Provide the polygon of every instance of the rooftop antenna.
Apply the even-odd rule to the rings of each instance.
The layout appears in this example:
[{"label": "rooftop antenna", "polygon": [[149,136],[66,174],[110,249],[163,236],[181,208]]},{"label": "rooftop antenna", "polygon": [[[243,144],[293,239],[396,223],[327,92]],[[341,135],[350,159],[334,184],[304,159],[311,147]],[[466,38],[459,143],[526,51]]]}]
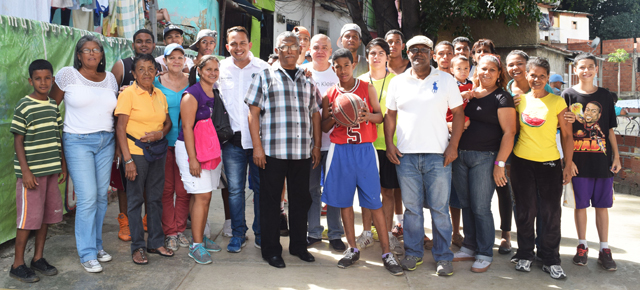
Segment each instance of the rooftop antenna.
[{"label": "rooftop antenna", "polygon": [[600,43],[601,39],[600,38],[596,36],[594,40],[589,45],[592,49],[591,53],[593,54],[593,53],[597,47]]}]

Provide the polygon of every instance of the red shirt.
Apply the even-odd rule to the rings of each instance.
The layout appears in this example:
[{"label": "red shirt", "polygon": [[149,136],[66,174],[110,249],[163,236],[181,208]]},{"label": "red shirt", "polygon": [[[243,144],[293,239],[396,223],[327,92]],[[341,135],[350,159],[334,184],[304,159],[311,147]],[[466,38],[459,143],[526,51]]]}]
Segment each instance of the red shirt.
[{"label": "red shirt", "polygon": [[[471,91],[473,88],[473,83],[468,79],[466,79],[464,83],[462,83],[456,80],[458,84],[459,89],[462,94],[462,92]],[[450,109],[447,110],[446,120],[447,122],[451,122],[453,121],[453,117],[452,113]],[[467,103],[468,105],[469,100],[463,98],[463,109],[466,108]],[[465,116],[465,122],[469,120],[469,119],[470,118]]]},{"label": "red shirt", "polygon": [[[372,143],[377,139],[377,131],[376,124],[369,122],[363,122],[353,127],[345,127],[336,123],[330,137],[331,142],[337,144],[349,144]],[[330,103],[334,101],[338,96],[344,93],[352,93],[362,98],[370,112],[372,109],[370,102],[368,87],[369,83],[355,78],[356,83],[352,89],[348,91],[343,91],[339,89],[337,84],[327,90],[327,96]]]}]

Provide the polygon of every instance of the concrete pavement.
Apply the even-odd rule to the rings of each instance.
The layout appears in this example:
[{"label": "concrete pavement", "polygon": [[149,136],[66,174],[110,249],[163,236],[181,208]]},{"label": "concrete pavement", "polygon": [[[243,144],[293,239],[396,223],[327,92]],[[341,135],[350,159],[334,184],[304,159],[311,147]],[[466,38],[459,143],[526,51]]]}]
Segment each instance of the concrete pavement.
[{"label": "concrete pavement", "polygon": [[[497,253],[500,231],[496,230],[496,241],[494,261],[487,273],[480,274],[469,272],[472,262],[454,262],[454,275],[450,277],[439,277],[435,275],[435,264],[429,251],[425,253],[424,264],[414,271],[398,277],[391,276],[382,265],[379,243],[362,251],[360,262],[348,269],[338,269],[336,264],[343,254],[331,250],[327,240],[308,249],[316,258],[316,262],[308,263],[288,254],[288,238],[282,238],[283,256],[287,266],[284,270],[271,267],[261,259],[259,250],[253,246],[253,232],[248,230],[249,241],[241,253],[229,253],[225,251],[230,238],[223,238],[220,234],[224,218],[220,194],[218,190],[213,195],[209,218],[213,239],[223,247],[222,252],[212,254],[213,265],[197,265],[189,256],[186,248],[180,248],[172,259],[149,254],[149,265],[143,266],[133,264],[130,255],[130,243],[120,241],[117,237],[118,225],[116,219],[118,208],[116,203],[110,204],[105,221],[103,237],[105,248],[114,258],[112,262],[102,263],[104,272],[96,274],[86,273],[80,265],[75,246],[73,218],[66,218],[62,223],[50,228],[50,236],[46,243],[45,256],[50,263],[57,267],[60,273],[52,277],[41,277],[41,281],[33,284],[25,284],[11,278],[8,273],[14,257],[7,253],[0,260],[0,288],[19,289],[364,289],[534,289],[546,288],[567,289],[638,289],[640,280],[640,253],[632,248],[640,243],[640,197],[619,194],[610,213],[610,234],[609,243],[618,266],[618,272],[605,272],[597,263],[599,245],[593,208],[588,211],[588,236],[590,251],[589,264],[584,267],[574,266],[571,261],[577,245],[577,239],[572,211],[563,207],[561,255],[564,269],[568,276],[566,280],[554,280],[540,270],[541,264],[534,265],[530,273],[517,272],[509,261],[511,255],[501,255]],[[248,190],[246,214],[249,228],[253,219],[252,194]],[[499,226],[497,198],[493,198],[493,209],[497,230]],[[430,220],[428,212],[425,219],[426,232],[430,236]],[[29,249],[25,256],[28,262],[33,254],[33,250]],[[517,247],[515,232],[513,232],[513,247]],[[356,233],[360,233],[362,228],[356,223]]]}]

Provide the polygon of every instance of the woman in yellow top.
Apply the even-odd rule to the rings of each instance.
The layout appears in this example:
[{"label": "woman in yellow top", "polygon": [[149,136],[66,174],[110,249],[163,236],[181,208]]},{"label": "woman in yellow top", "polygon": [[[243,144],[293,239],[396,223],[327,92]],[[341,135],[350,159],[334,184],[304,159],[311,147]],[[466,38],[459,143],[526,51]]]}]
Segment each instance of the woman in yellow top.
[{"label": "woman in yellow top", "polygon": [[[156,63],[154,57],[148,54],[142,54],[134,58],[131,71],[136,81],[133,85],[128,87],[119,95],[117,105],[114,113],[118,118],[116,133],[118,143],[122,153],[125,170],[129,224],[132,241],[131,245],[132,261],[137,264],[148,264],[145,252],[167,256],[173,256],[173,252],[164,247],[164,236],[161,223],[162,211],[162,205],[161,200],[163,192],[165,175],[165,157],[150,162],[146,160],[142,148],[137,146],[135,142],[127,137],[128,134],[144,143],[162,140],[168,134],[172,125],[168,112],[168,107],[165,95],[158,89],[153,84],[156,73]],[[148,211],[148,240],[145,246],[143,225],[141,215],[145,191]]]},{"label": "woman in yellow top", "polygon": [[[383,116],[386,111],[386,96],[388,87],[391,80],[396,75],[388,70],[387,65],[390,49],[388,43],[382,38],[375,38],[367,44],[365,50],[367,59],[369,66],[369,72],[357,77],[361,80],[373,84],[376,90],[377,96],[374,96],[379,100]],[[395,164],[391,163],[386,156],[386,148],[384,135],[383,124],[377,124],[377,139],[373,144],[378,154],[383,210],[387,229],[391,230],[393,226],[393,218],[395,203],[395,195],[400,196],[400,190],[397,178]],[[363,233],[357,239],[357,244],[372,245],[374,234],[371,233],[372,216],[370,210],[362,207]],[[397,255],[403,254],[403,248],[395,236],[390,231],[388,232],[389,238],[390,248],[393,253]],[[396,143],[395,136],[394,137],[394,143]]]},{"label": "woman in yellow top", "polygon": [[560,243],[561,201],[563,185],[569,183],[572,177],[571,167],[567,166],[563,171],[556,142],[556,130],[560,126],[564,156],[564,164],[572,164],[573,146],[572,127],[564,118],[564,114],[567,110],[567,105],[561,97],[547,92],[545,86],[549,78],[550,66],[546,58],[532,58],[526,64],[527,78],[531,91],[520,97],[520,101],[516,108],[519,119],[518,123],[520,136],[514,149],[511,170],[511,177],[516,207],[516,220],[518,240],[518,250],[512,261],[517,263],[515,270],[529,272],[534,257],[535,234],[534,227],[536,215],[540,217],[544,228],[538,250],[544,264],[542,270],[548,273],[555,279],[567,278],[560,264],[559,247]]}]

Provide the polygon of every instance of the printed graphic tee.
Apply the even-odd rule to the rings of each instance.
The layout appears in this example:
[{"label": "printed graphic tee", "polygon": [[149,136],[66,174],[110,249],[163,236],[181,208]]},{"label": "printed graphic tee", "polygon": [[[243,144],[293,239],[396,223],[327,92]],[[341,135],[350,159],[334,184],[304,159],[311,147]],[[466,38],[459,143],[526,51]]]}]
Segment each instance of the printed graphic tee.
[{"label": "printed graphic tee", "polygon": [[577,177],[598,178],[608,178],[614,176],[610,169],[612,162],[613,152],[609,140],[609,132],[611,128],[617,127],[617,120],[614,107],[614,101],[610,92],[606,89],[600,88],[595,92],[591,94],[582,94],[571,87],[563,91],[562,95],[570,109],[576,116],[576,120],[573,124],[574,152],[573,160],[579,171]]}]

